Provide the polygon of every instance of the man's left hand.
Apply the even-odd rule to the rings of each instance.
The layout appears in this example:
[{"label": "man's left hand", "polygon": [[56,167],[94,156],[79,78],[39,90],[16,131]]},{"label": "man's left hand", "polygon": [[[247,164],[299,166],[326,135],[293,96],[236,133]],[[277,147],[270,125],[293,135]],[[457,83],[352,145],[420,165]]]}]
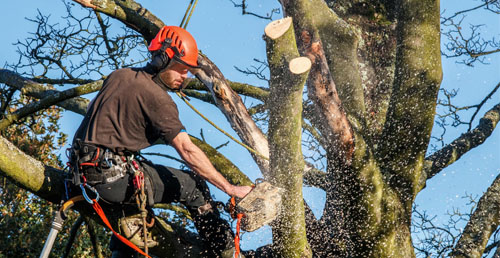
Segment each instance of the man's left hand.
[{"label": "man's left hand", "polygon": [[244,198],[253,188],[249,186],[233,186],[232,189],[232,191],[227,193],[228,195],[240,198]]}]

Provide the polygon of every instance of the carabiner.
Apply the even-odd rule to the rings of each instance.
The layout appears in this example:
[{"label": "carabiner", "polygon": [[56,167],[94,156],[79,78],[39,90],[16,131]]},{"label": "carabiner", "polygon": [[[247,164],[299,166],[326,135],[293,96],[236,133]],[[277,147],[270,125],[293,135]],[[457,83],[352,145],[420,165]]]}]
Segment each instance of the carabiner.
[{"label": "carabiner", "polygon": [[99,199],[99,194],[96,189],[91,186],[90,186],[86,184],[80,184],[80,186],[82,193],[83,196],[88,203],[92,204],[95,202],[91,199],[90,199],[86,192],[85,187],[89,189],[96,194],[96,196],[95,200],[98,201]]}]

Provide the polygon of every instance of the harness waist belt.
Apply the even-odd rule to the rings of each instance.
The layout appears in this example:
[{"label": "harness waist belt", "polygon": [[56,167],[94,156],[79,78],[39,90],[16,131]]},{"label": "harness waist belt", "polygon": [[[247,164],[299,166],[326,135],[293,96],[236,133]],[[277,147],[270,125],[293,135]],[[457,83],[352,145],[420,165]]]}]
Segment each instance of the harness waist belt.
[{"label": "harness waist belt", "polygon": [[73,148],[71,157],[75,166],[78,166],[89,184],[98,184],[100,183],[105,184],[114,182],[124,177],[128,170],[127,165],[127,159],[123,156],[117,155],[107,148],[103,148],[92,144],[76,141]]}]

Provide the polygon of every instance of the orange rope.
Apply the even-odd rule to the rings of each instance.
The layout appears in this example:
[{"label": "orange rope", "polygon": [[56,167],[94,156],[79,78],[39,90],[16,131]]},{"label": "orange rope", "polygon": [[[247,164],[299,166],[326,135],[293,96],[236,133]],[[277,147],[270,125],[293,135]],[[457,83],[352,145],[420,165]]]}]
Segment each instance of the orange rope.
[{"label": "orange rope", "polygon": [[[106,217],[101,207],[98,203],[97,200],[93,199],[93,202],[92,206],[101,219],[104,223],[113,233],[117,238],[130,247],[144,256],[151,258],[151,257],[127,239],[116,232],[113,229],[110,223]],[[143,244],[147,245],[147,242]]]}]

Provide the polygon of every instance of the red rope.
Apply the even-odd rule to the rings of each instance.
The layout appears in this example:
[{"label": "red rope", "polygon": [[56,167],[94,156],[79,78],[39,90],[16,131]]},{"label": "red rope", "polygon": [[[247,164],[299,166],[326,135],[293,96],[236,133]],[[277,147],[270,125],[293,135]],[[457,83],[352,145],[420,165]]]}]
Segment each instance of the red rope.
[{"label": "red rope", "polygon": [[[131,242],[129,240],[115,232],[112,227],[110,223],[104,213],[101,207],[98,203],[97,200],[93,199],[93,203],[92,206],[101,219],[104,223],[113,233],[117,238],[130,247],[144,256],[151,258],[151,257]],[[144,243],[145,245],[148,243]]]}]

